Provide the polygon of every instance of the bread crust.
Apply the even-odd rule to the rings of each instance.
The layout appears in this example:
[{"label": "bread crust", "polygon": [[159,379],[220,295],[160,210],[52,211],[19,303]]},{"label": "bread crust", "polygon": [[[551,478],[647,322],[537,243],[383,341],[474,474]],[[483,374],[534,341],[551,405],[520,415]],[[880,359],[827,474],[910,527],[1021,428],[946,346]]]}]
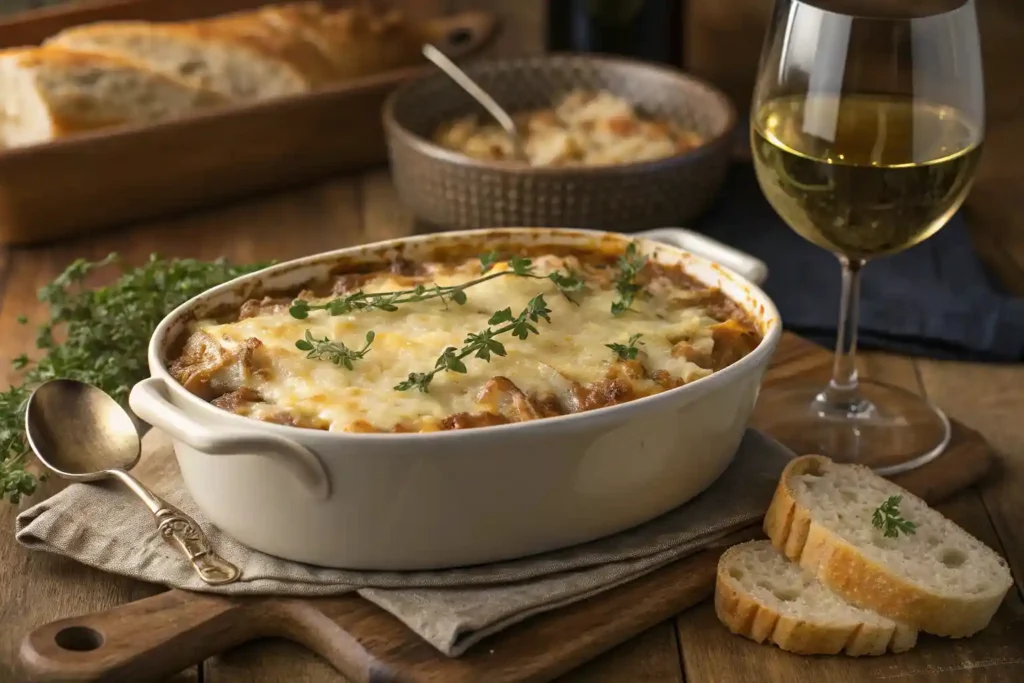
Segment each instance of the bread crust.
[{"label": "bread crust", "polygon": [[791,487],[792,478],[832,464],[830,460],[822,456],[806,455],[794,459],[784,469],[763,522],[763,528],[775,548],[814,576],[824,585],[848,602],[931,634],[956,638],[973,635],[988,625],[1007,593],[966,597],[935,594],[891,572],[883,565],[865,556],[858,548],[814,520],[811,510],[799,504]]},{"label": "bread crust", "polygon": [[844,653],[850,656],[875,656],[891,652],[903,652],[916,646],[917,634],[914,629],[898,624],[889,628],[864,622],[848,627],[811,621],[784,615],[739,588],[729,579],[728,570],[731,555],[742,551],[745,543],[732,547],[724,553],[718,564],[714,602],[717,617],[731,632],[759,643],[771,642],[783,650],[802,655],[831,655]]},{"label": "bread crust", "polygon": [[421,30],[418,25],[405,20],[399,11],[378,15],[357,7],[328,11],[317,3],[295,3],[260,8],[194,21],[169,23],[137,21],[118,21],[100,22],[68,28],[47,39],[44,44],[74,48],[79,41],[106,35],[162,35],[203,45],[218,42],[233,49],[248,51],[252,56],[273,60],[294,73],[310,89],[348,78],[363,76],[414,64],[420,61]]},{"label": "bread crust", "polygon": [[[117,71],[133,72],[165,87],[171,87],[190,98],[196,110],[225,103],[225,99],[215,93],[198,90],[129,60],[102,54],[68,50],[56,47],[27,47],[0,51],[0,59],[9,59],[19,68],[28,70],[55,69],[72,73],[79,69],[96,69],[110,72]],[[51,133],[54,138],[132,122],[133,118],[125,112],[118,112],[101,98],[85,97],[78,94],[52,98],[40,90],[49,116]]]}]

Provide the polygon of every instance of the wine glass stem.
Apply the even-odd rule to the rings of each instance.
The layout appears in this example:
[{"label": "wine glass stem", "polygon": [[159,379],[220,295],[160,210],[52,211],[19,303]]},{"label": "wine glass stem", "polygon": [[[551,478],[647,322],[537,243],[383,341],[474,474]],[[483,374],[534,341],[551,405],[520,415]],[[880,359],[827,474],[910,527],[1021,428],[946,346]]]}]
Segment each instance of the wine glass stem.
[{"label": "wine glass stem", "polygon": [[859,306],[859,297],[861,274],[865,261],[861,259],[850,259],[841,255],[839,259],[842,266],[842,289],[837,337],[831,378],[828,387],[819,398],[832,410],[840,412],[859,412],[861,405],[858,389],[858,375],[856,365],[856,354]]}]

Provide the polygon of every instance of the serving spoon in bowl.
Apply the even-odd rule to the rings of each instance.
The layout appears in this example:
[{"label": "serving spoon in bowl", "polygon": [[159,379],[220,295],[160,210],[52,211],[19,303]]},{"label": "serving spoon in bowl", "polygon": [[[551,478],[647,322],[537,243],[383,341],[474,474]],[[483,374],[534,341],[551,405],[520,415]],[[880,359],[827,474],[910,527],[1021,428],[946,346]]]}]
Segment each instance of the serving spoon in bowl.
[{"label": "serving spoon in bowl", "polygon": [[118,479],[146,504],[157,520],[161,538],[183,552],[200,578],[207,584],[216,586],[234,582],[241,576],[238,568],[215,553],[200,526],[182,511],[158,497],[128,472],[138,463],[141,455],[141,439],[134,418],[113,398],[95,386],[70,379],[58,379],[45,382],[34,390],[27,403],[25,423],[28,443],[44,466],[59,476],[72,481],[89,482],[110,478]]},{"label": "serving spoon in bowl", "polygon": [[422,47],[422,54],[438,67],[487,111],[505,131],[511,139],[515,156],[520,160],[527,160],[523,139],[511,115],[494,100],[490,95],[439,49],[428,43]]}]

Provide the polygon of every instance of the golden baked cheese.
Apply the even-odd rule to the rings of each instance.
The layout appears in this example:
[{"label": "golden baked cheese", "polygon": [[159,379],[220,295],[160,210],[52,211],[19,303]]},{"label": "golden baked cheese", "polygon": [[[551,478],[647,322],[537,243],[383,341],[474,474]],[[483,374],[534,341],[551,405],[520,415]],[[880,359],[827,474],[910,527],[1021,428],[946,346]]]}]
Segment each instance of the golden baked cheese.
[{"label": "golden baked cheese", "polygon": [[[761,339],[742,311],[719,292],[703,288],[680,272],[645,263],[634,280],[639,290],[628,311],[613,315],[612,306],[623,297],[617,285],[623,274],[614,260],[570,253],[533,257],[528,277],[514,274],[509,262],[497,262],[485,271],[493,278],[464,288],[465,304],[450,296],[398,304],[395,310],[353,310],[334,315],[314,306],[361,291],[364,295],[462,285],[482,277],[482,262],[476,258],[390,267],[336,277],[331,292],[300,294],[313,308],[304,319],[293,316],[287,298],[250,301],[229,321],[198,320],[171,372],[186,388],[228,410],[257,419],[336,431],[425,431],[483,426],[578,412],[638,398],[699,379],[747,354]],[[514,318],[540,294],[548,317],[538,317],[524,340],[508,332],[494,336],[488,361],[472,353],[460,359],[464,372],[442,369],[431,376],[428,386],[398,389],[414,373],[430,373],[447,347],[459,353],[476,333],[508,327],[508,322],[489,324],[494,312],[510,309],[506,317]],[[357,351],[366,346],[369,332],[373,340],[362,355],[348,357],[350,367],[295,345],[301,339],[321,340]],[[584,287],[565,292],[548,276],[552,273],[571,275]]]}]

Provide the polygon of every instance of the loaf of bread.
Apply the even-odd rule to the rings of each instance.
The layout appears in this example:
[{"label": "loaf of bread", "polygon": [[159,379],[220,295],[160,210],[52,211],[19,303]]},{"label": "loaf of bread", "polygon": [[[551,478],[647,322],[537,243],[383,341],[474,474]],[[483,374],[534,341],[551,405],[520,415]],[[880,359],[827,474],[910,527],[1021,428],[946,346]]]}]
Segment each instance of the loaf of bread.
[{"label": "loaf of bread", "polygon": [[[1012,578],[1006,560],[917,497],[862,466],[838,464],[820,456],[802,456],[791,461],[785,469],[765,517],[764,528],[774,547],[846,601],[931,634],[964,638],[986,627],[1012,585]],[[884,514],[897,506],[898,514]],[[903,521],[903,529],[896,528],[895,521]],[[883,507],[889,500],[898,505]]]},{"label": "loaf of bread", "polygon": [[258,100],[305,92],[334,81],[366,75],[415,63],[425,36],[417,25],[403,20],[398,12],[376,15],[360,6],[330,12],[314,2],[260,8],[200,21],[176,23],[104,22],[67,29],[46,40],[43,45],[104,54],[130,60],[196,87],[212,90],[236,101]]},{"label": "loaf of bread", "polygon": [[440,37],[431,35],[431,24],[409,21],[397,12],[375,12],[363,4],[331,11],[314,2],[275,5],[189,22],[106,21],[69,28],[45,40],[42,46],[3,52],[3,88],[0,92],[0,144],[9,147],[42,142],[70,133],[114,124],[154,122],[220,104],[256,101],[307,92],[330,83],[412,65],[420,61],[422,43]]},{"label": "loaf of bread", "polygon": [[806,655],[845,653],[852,656],[873,655],[910,650],[916,644],[917,630],[845,602],[774,549],[768,541],[752,541],[732,547],[723,554],[718,565],[714,607],[718,617],[732,632],[758,642],[773,642],[783,650]]},{"label": "loaf of bread", "polygon": [[0,138],[10,147],[34,144],[65,135],[117,124],[153,122],[182,115],[201,108],[223,103],[225,98],[213,92],[195,88],[125,60],[113,57],[58,49],[26,48],[0,51],[0,100],[2,107],[0,118]]}]

